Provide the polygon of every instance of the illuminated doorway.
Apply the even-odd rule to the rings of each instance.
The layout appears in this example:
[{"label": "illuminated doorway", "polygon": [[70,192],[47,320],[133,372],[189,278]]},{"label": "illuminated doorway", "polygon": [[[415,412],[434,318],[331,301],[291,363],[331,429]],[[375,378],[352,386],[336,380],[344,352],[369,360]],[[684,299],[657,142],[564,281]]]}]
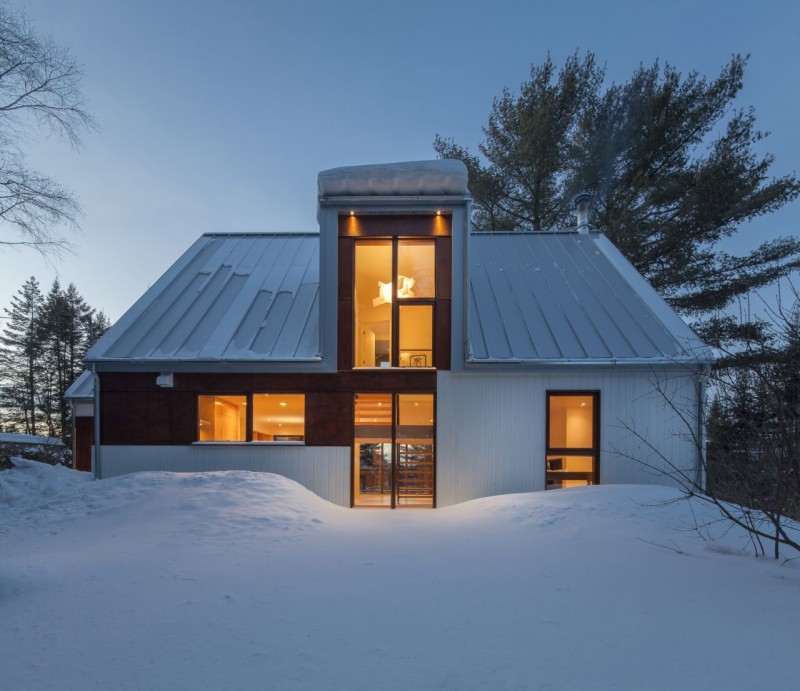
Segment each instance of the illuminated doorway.
[{"label": "illuminated doorway", "polygon": [[410,394],[367,393],[355,395],[355,428],[353,454],[353,505],[359,507],[384,507],[388,508],[411,507],[433,508],[434,502],[434,485],[435,463],[434,447],[435,407],[433,394]]},{"label": "illuminated doorway", "polygon": [[599,394],[595,392],[547,392],[546,489],[554,489],[593,484],[597,484],[599,480]]}]

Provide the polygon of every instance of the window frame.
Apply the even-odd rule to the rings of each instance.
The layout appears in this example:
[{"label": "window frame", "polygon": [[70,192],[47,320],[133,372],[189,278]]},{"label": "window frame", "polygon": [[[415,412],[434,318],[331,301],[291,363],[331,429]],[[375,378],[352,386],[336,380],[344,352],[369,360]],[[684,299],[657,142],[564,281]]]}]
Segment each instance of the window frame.
[{"label": "window frame", "polygon": [[[545,489],[547,489],[547,457],[555,455],[570,456],[587,456],[592,457],[592,485],[600,484],[600,435],[601,431],[600,422],[600,390],[546,390],[545,410],[546,414],[545,425],[545,443],[543,468],[545,476]],[[551,397],[586,397],[592,397],[593,408],[592,413],[592,447],[552,447],[550,442],[551,424]]]},{"label": "window frame", "polygon": [[[437,288],[437,280],[438,266],[437,245],[435,237],[397,235],[391,236],[358,237],[354,240],[352,261],[353,273],[352,287],[350,298],[352,302],[352,323],[351,336],[353,340],[351,368],[360,370],[381,369],[415,369],[410,365],[400,366],[400,307],[404,305],[411,306],[431,306],[431,329],[430,362],[424,369],[436,369]],[[358,328],[355,297],[356,283],[358,279],[358,266],[356,260],[357,246],[388,241],[391,245],[392,253],[392,268],[391,281],[392,285],[390,351],[390,363],[388,368],[357,364],[356,332]],[[401,241],[430,242],[434,251],[434,295],[430,297],[397,297],[399,248]]]},{"label": "window frame", "polygon": [[[298,446],[306,445],[307,431],[306,425],[307,419],[306,397],[308,392],[302,391],[258,391],[214,393],[203,392],[195,395],[195,440],[192,444],[199,445],[258,445],[285,446],[289,445]],[[277,441],[253,440],[253,397],[261,394],[280,395],[303,395],[303,441],[289,441],[283,440]],[[223,396],[241,396],[245,398],[246,414],[245,439],[241,441],[217,440],[200,440],[200,397],[221,397]]]}]

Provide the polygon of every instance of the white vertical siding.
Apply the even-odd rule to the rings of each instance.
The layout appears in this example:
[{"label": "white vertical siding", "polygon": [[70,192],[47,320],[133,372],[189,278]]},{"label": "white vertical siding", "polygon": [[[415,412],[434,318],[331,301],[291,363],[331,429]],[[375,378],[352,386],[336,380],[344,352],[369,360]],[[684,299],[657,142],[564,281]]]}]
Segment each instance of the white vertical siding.
[{"label": "white vertical siding", "polygon": [[350,469],[351,451],[349,447],[324,447],[253,445],[196,445],[188,446],[102,446],[102,477],[107,478],[139,471],[200,472],[226,470],[244,470],[275,473],[296,481],[328,501],[343,506],[350,506]]},{"label": "white vertical siding", "polygon": [[697,391],[693,377],[687,373],[610,370],[606,372],[566,373],[471,373],[438,372],[437,392],[437,506],[445,506],[479,497],[505,493],[543,490],[545,486],[545,451],[546,391],[551,390],[591,390],[600,392],[600,483],[648,483],[669,484],[669,478],[647,465],[665,470],[670,462],[685,468],[695,468],[697,451],[691,437],[696,425]]}]

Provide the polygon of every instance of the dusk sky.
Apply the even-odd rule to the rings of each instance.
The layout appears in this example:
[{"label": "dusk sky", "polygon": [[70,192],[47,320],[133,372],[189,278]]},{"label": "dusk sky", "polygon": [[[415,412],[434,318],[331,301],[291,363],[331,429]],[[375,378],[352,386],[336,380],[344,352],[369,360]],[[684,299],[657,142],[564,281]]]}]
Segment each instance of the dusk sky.
[{"label": "dusk sky", "polygon": [[[85,70],[84,91],[102,130],[86,135],[81,151],[47,139],[31,142],[31,163],[77,193],[83,207],[82,232],[72,237],[76,253],[50,265],[33,251],[0,249],[0,309],[31,275],[37,276],[45,292],[57,274],[64,285],[73,281],[89,303],[115,320],[204,232],[316,231],[316,172],[336,166],[436,158],[431,144],[437,132],[477,151],[493,98],[506,86],[515,91],[549,52],[559,66],[574,51],[592,51],[606,64],[608,80],[625,81],[640,62],[668,61],[682,71],[715,76],[733,53],[751,53],[739,106],[755,106],[758,126],[771,132],[760,151],[775,154],[774,175],[796,172],[800,158],[800,98],[799,89],[800,2],[789,0],[689,2],[492,2],[268,1],[140,0],[129,2],[102,0],[11,0],[12,7],[22,8],[38,30],[69,46]],[[751,249],[764,239],[800,233],[800,202],[746,227],[731,249]]]}]

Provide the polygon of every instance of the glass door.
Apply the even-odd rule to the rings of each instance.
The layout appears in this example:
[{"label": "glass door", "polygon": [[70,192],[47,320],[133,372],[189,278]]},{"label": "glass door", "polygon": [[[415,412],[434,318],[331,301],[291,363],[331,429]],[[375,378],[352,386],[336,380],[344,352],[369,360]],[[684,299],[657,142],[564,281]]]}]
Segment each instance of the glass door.
[{"label": "glass door", "polygon": [[433,507],[434,487],[434,394],[372,394],[355,395],[355,425],[353,463],[353,504],[358,507]]}]

